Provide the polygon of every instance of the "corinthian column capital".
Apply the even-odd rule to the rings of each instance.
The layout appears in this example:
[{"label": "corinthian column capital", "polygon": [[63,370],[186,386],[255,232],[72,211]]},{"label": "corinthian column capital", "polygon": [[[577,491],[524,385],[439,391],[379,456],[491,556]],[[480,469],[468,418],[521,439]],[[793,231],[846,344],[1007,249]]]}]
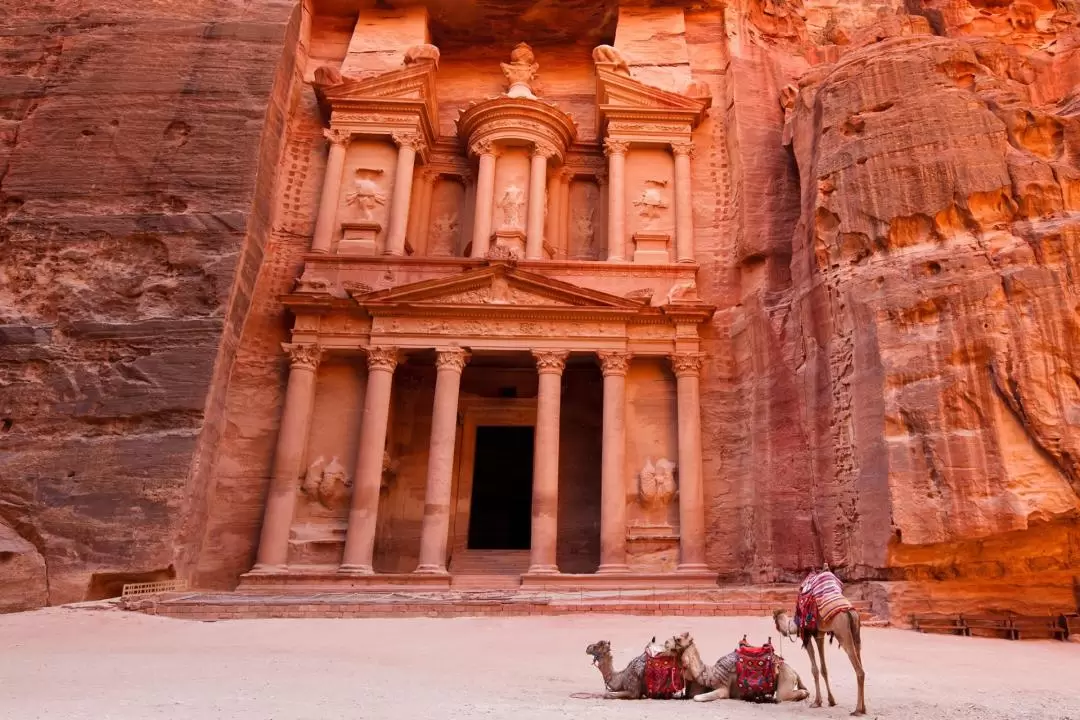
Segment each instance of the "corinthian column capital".
[{"label": "corinthian column capital", "polygon": [[547,373],[561,374],[565,367],[566,358],[568,358],[569,352],[565,350],[534,350],[532,353],[536,361],[538,372],[542,374]]},{"label": "corinthian column capital", "polygon": [[387,346],[374,346],[366,348],[367,362],[369,372],[375,370],[385,370],[393,372],[399,360],[399,351],[397,347]]},{"label": "corinthian column capital", "polygon": [[671,364],[676,377],[691,376],[699,376],[703,363],[705,354],[700,352],[685,352],[671,355]]},{"label": "corinthian column capital", "polygon": [[336,145],[343,146],[347,144],[351,138],[352,134],[350,131],[334,128],[323,129],[323,136],[328,140],[331,145]]},{"label": "corinthian column capital", "polygon": [[695,146],[693,142],[672,142],[671,146],[674,156],[687,156],[693,159],[695,150]]},{"label": "corinthian column capital", "polygon": [[615,154],[625,155],[628,151],[630,146],[630,141],[615,139],[608,137],[603,142],[605,155],[609,156]]},{"label": "corinthian column capital", "polygon": [[290,367],[294,369],[301,369],[316,370],[320,363],[323,354],[323,350],[319,345],[313,344],[296,344],[282,343],[283,350],[289,355],[290,361]]},{"label": "corinthian column capital", "polygon": [[461,373],[469,359],[470,355],[468,351],[462,348],[446,348],[437,350],[436,361],[436,368],[440,370],[447,369]]},{"label": "corinthian column capital", "polygon": [[616,375],[626,375],[632,357],[632,353],[625,351],[608,351],[597,351],[597,355],[601,366],[603,376]]}]

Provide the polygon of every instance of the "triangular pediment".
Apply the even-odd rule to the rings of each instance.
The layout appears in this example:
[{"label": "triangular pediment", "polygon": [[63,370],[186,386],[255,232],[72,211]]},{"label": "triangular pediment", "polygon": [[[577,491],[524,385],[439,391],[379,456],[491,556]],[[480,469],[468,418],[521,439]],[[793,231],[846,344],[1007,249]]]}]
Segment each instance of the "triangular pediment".
[{"label": "triangular pediment", "polygon": [[535,308],[550,308],[554,310],[571,310],[575,309],[635,311],[642,308],[641,302],[582,287],[518,269],[505,263],[495,263],[488,266],[448,277],[414,283],[354,296],[360,305],[372,311],[397,307],[424,308]]},{"label": "triangular pediment", "polygon": [[602,106],[615,106],[629,108],[683,112],[695,115],[703,115],[705,110],[711,105],[711,98],[693,98],[658,88],[613,71],[597,68],[597,103]]},{"label": "triangular pediment", "polygon": [[388,107],[396,104],[413,107],[422,106],[432,127],[437,127],[438,112],[436,78],[436,65],[425,61],[373,76],[360,78],[337,75],[334,82],[314,83],[319,101],[331,111],[360,110]]}]

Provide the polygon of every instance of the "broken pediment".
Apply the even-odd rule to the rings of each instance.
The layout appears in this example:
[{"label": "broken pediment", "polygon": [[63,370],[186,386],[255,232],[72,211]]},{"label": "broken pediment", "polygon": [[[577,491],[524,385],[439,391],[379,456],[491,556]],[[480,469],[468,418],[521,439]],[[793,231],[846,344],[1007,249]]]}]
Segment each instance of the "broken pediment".
[{"label": "broken pediment", "polygon": [[400,113],[419,114],[424,131],[430,139],[437,137],[438,113],[436,79],[436,61],[408,63],[402,68],[377,75],[360,78],[344,76],[334,71],[317,72],[313,85],[321,105],[330,116],[331,126],[362,124],[364,114],[370,115],[377,123],[380,115]]},{"label": "broken pediment", "polygon": [[490,307],[527,307],[535,309],[546,307],[559,310],[584,309],[623,310],[638,311],[642,306],[640,302],[581,287],[515,268],[505,263],[494,263],[489,266],[449,277],[415,283],[364,294],[352,295],[359,305],[367,309],[411,307],[417,308]]},{"label": "broken pediment", "polygon": [[685,123],[688,132],[701,123],[712,102],[706,88],[699,83],[692,83],[685,94],[675,93],[651,86],[608,68],[598,66],[596,70],[597,82],[597,103],[600,129],[604,132],[609,122],[646,124],[665,123],[675,126]]}]

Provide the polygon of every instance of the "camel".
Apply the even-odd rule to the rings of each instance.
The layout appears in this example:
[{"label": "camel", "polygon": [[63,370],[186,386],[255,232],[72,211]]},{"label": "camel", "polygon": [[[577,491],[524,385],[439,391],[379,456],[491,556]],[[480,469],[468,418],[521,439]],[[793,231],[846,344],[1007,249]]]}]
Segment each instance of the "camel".
[{"label": "camel", "polygon": [[621,671],[614,671],[610,644],[606,639],[589,645],[585,652],[593,657],[594,664],[601,672],[607,691],[603,696],[607,699],[639,699],[645,696],[645,670],[648,651],[655,643],[655,636],[643,653],[636,657]]},{"label": "camel", "polygon": [[[736,673],[737,651],[722,657],[711,667],[704,665],[693,639],[687,631],[666,641],[664,647],[665,651],[674,653],[680,660],[689,693],[694,701],[705,702],[721,699],[739,699]],[[795,670],[789,664],[781,662],[778,667],[777,688],[777,700],[782,701],[802,701],[810,695]]]},{"label": "camel", "polygon": [[820,708],[822,703],[817,666],[814,649],[810,642],[812,637],[815,642],[821,662],[821,675],[825,682],[829,706],[836,705],[829,683],[824,654],[824,642],[827,634],[835,638],[846,653],[854,669],[858,686],[857,707],[851,714],[857,716],[867,714],[864,699],[864,685],[865,675],[861,659],[860,619],[857,610],[849,606],[832,615],[827,623],[821,623],[814,632],[805,631],[801,633],[794,620],[782,610],[776,610],[773,614],[775,626],[782,635],[793,639],[802,635],[802,644],[808,654],[815,683],[815,699],[811,706]]}]

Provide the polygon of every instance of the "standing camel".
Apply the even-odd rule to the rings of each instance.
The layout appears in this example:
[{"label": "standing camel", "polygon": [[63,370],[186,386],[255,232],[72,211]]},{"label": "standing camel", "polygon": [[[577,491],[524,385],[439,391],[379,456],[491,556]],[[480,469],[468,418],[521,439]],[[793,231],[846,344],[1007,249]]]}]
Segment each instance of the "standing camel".
[{"label": "standing camel", "polygon": [[781,609],[773,612],[775,626],[782,635],[791,638],[800,637],[809,657],[815,685],[815,699],[811,707],[820,707],[822,703],[817,662],[811,640],[815,641],[821,664],[821,674],[825,682],[829,706],[836,705],[829,683],[825,660],[824,647],[826,634],[831,634],[847,654],[856,674],[858,689],[857,707],[851,714],[857,716],[867,714],[864,699],[864,685],[865,675],[861,659],[860,615],[842,595],[842,585],[837,577],[826,569],[807,578],[800,591],[800,606],[805,596],[811,596],[820,616],[816,623],[801,627]]}]

